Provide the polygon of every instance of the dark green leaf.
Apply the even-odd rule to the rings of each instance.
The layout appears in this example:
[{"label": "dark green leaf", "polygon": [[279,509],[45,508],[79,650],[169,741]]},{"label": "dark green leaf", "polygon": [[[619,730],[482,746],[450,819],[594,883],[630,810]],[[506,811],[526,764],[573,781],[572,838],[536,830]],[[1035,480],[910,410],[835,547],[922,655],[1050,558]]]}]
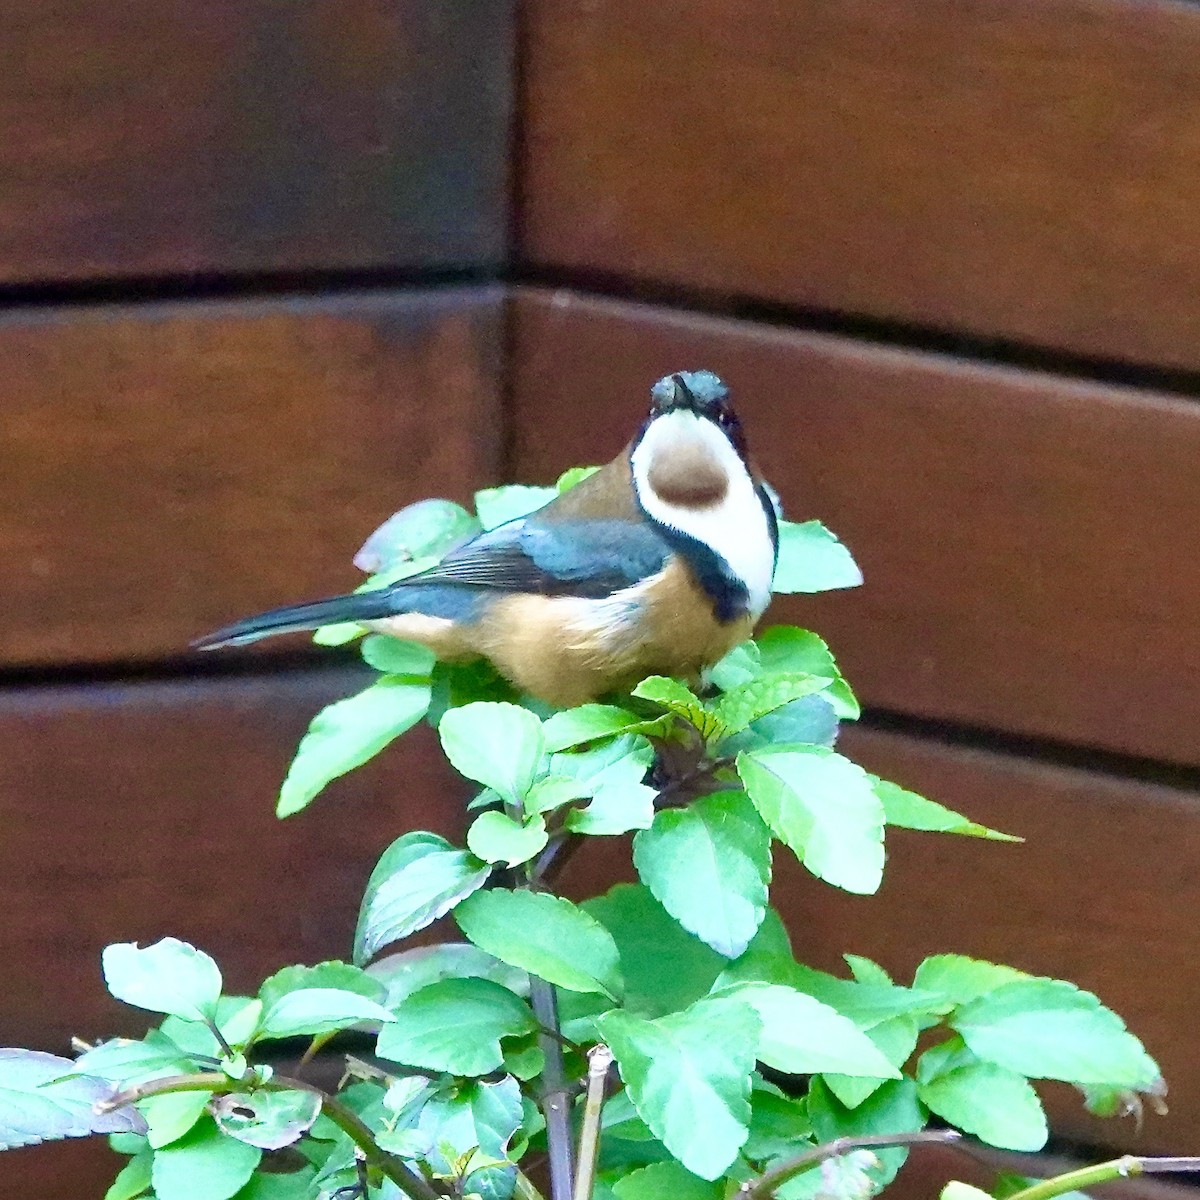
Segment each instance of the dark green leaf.
[{"label": "dark green leaf", "polygon": [[705,796],[685,808],[659,811],[650,829],[638,833],[634,840],[634,861],[641,879],[668,912],[688,930],[726,957],[735,958],[745,950],[765,915],[771,866],[770,833],[744,793],[731,791]]},{"label": "dark green leaf", "polygon": [[245,1186],[235,1194],[234,1200],[310,1200],[314,1194],[313,1185],[315,1172],[307,1168],[299,1171],[262,1173],[257,1171]]},{"label": "dark green leaf", "polygon": [[442,916],[483,884],[491,872],[489,866],[468,852],[455,849],[444,839],[428,833],[413,833],[401,837],[385,853],[368,883],[356,930],[354,956],[357,963],[366,961],[385,945],[408,936]]},{"label": "dark green leaf", "polygon": [[365,662],[376,670],[389,675],[411,676],[426,679],[430,676],[435,660],[433,652],[423,645],[381,634],[374,634],[365,638],[361,646],[361,653]]},{"label": "dark green leaf", "polygon": [[586,901],[582,907],[608,930],[619,949],[621,973],[625,983],[625,1004],[628,1009],[653,1017],[682,1009],[707,993],[724,965],[724,959],[697,938],[685,932],[642,885],[618,884],[603,896]]},{"label": "dark green leaf", "polygon": [[143,949],[135,943],[118,943],[106,947],[102,956],[103,972],[108,989],[114,997],[136,1007],[178,1016],[186,1020],[202,1020],[214,1017],[222,986],[221,972],[211,957],[187,943],[168,937]]},{"label": "dark green leaf", "polygon": [[499,1039],[533,1032],[537,1025],[528,1004],[500,985],[481,978],[445,979],[429,985],[403,999],[395,1008],[396,1022],[383,1028],[379,1037],[377,1051],[380,1057],[403,1064],[461,1075],[480,1075],[496,1070],[504,1059]]},{"label": "dark green leaf", "polygon": [[541,722],[533,713],[515,704],[481,701],[448,711],[441,719],[439,731],[443,748],[452,765],[462,774],[494,790],[507,804],[519,805],[533,783],[544,753],[544,741]]},{"label": "dark green leaf", "polygon": [[948,833],[1000,841],[1021,842],[1022,838],[997,831],[971,821],[967,818],[935,802],[884,780],[875,780],[875,791],[883,804],[886,822],[893,826],[916,830]]},{"label": "dark green leaf", "polygon": [[1011,967],[956,954],[942,954],[929,957],[922,962],[914,975],[913,986],[920,990],[939,995],[948,1006],[962,1005],[1003,985],[1031,977],[1024,972]]},{"label": "dark green leaf", "polygon": [[526,973],[505,963],[465,941],[411,948],[379,959],[368,968],[368,973],[388,990],[385,1007],[394,1008],[399,1001],[426,986],[443,979],[475,977],[487,979],[506,987],[520,996],[528,992],[528,977]]},{"label": "dark green leaf", "polygon": [[776,594],[809,593],[860,586],[863,581],[862,573],[844,545],[818,521],[813,520],[798,524],[781,519],[779,523],[779,552],[772,588]]},{"label": "dark green leaf", "polygon": [[1159,1076],[1158,1068],[1135,1037],[1128,1032],[1120,1018],[1093,995],[1063,981],[1036,978],[1006,984],[975,999],[954,1012],[948,1020],[978,1057],[1032,1078],[1056,1079],[1079,1084],[1103,1084],[1141,1089],[1152,1086]]},{"label": "dark green leaf", "polygon": [[204,1117],[191,1131],[174,1144],[156,1152],[152,1167],[152,1179],[156,1200],[228,1200],[247,1183],[261,1160],[263,1150],[221,1134],[212,1118]]},{"label": "dark green leaf", "polygon": [[126,1107],[109,1112],[96,1112],[96,1105],[111,1098],[117,1090],[107,1081],[74,1073],[77,1065],[70,1060],[40,1051],[0,1048],[0,1151],[47,1141],[92,1134],[125,1132],[144,1133],[147,1125],[137,1109]]},{"label": "dark green leaf", "polygon": [[321,1099],[314,1093],[303,1091],[270,1091],[260,1090],[253,1093],[229,1093],[213,1100],[212,1111],[217,1124],[224,1134],[246,1143],[267,1150],[276,1150],[294,1143],[311,1127],[321,1112]]},{"label": "dark green leaf", "polygon": [[1037,1094],[1024,1076],[1008,1069],[976,1060],[918,1085],[918,1097],[932,1111],[953,1125],[997,1147],[1020,1151],[1037,1151],[1044,1147],[1048,1134],[1045,1114]]},{"label": "dark green leaf", "polygon": [[341,961],[329,961],[313,966],[287,966],[268,978],[258,990],[264,1011],[268,1011],[287,994],[304,989],[331,988],[353,992],[377,1002],[383,1002],[387,994],[384,985],[360,968]]},{"label": "dark green leaf", "polygon": [[556,752],[617,735],[632,730],[638,730],[646,724],[645,720],[627,709],[607,704],[586,704],[554,714],[546,722],[544,728],[546,752]]},{"label": "dark green leaf", "polygon": [[328,706],[315,716],[300,744],[282,787],[276,809],[278,817],[286,817],[304,809],[329,782],[371,759],[393,740],[417,723],[426,712],[430,699],[430,684],[405,676],[385,675],[359,694]]},{"label": "dark green leaf", "polygon": [[662,1162],[648,1165],[632,1172],[616,1183],[611,1190],[617,1200],[722,1200],[725,1190],[721,1183],[702,1180],[674,1162]]},{"label": "dark green leaf", "polygon": [[520,485],[504,485],[475,492],[474,498],[480,523],[485,531],[492,529],[542,508],[559,494],[556,487]]},{"label": "dark green leaf", "polygon": [[804,1143],[809,1143],[812,1130],[804,1100],[785,1095],[778,1087],[756,1078],[751,1099],[752,1113],[749,1136],[742,1153],[751,1160],[760,1160],[798,1153]]},{"label": "dark green leaf", "polygon": [[744,752],[738,756],[738,771],[754,804],[775,833],[815,875],[848,891],[865,894],[876,892],[881,881],[884,862],[883,834],[884,824],[883,806],[872,788],[870,777],[857,765],[835,753],[816,747],[795,746]]},{"label": "dark green leaf", "polygon": [[262,1017],[261,1038],[281,1038],[304,1035],[313,1036],[351,1027],[361,1022],[389,1022],[394,1019],[389,1011],[376,1002],[357,992],[324,987],[302,989],[285,993]]},{"label": "dark green leaf", "polygon": [[455,909],[455,918],[466,936],[479,947],[493,955],[561,987],[580,992],[599,992],[616,1001],[622,988],[616,944],[603,926],[569,901],[546,893],[494,889],[472,895]]},{"label": "dark green leaf", "polygon": [[487,811],[478,816],[467,831],[467,846],[477,858],[489,863],[504,863],[511,867],[532,859],[547,845],[548,837],[545,820],[539,815],[535,815],[523,823],[518,823],[504,813],[496,811]]}]

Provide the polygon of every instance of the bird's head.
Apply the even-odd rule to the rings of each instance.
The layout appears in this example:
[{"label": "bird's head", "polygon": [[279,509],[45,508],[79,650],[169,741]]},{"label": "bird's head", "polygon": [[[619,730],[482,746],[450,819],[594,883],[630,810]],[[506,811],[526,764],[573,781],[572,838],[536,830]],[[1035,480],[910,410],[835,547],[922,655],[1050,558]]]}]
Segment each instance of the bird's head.
[{"label": "bird's head", "polygon": [[[729,399],[729,389],[715,373],[707,370],[675,372],[658,380],[651,389],[650,422],[673,413],[683,413],[715,425],[728,438],[741,458],[746,459],[746,447],[741,425]],[[680,427],[684,427],[685,422],[677,422]]]}]

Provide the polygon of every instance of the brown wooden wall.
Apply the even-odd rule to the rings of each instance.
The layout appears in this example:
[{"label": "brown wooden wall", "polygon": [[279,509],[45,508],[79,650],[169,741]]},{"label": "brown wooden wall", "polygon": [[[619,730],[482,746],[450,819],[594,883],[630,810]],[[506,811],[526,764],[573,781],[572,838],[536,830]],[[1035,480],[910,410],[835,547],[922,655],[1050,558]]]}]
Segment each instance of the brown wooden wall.
[{"label": "brown wooden wall", "polygon": [[[1137,1129],[1089,1120],[1065,1089],[1050,1096],[1058,1136],[1082,1146],[1182,1153],[1200,1151],[1200,1056],[1190,1030],[1200,994],[1200,552],[1200,172],[1200,7],[1166,0],[839,0],[747,5],[730,0],[338,0],[128,6],[0,0],[0,680],[0,873],[7,882],[0,934],[0,1042],[61,1050],[67,1038],[138,1028],[100,989],[98,955],[107,942],[173,933],[204,945],[246,987],[282,963],[344,954],[358,892],[381,845],[406,827],[461,828],[460,795],[425,733],[333,787],[310,812],[279,825],[270,808],[292,748],[314,710],[356,686],[350,660],[270,643],[217,661],[187,657],[188,639],[242,612],[355,583],[349,557],[382,516],[423,495],[456,497],[503,477],[534,481],[616,454],[643,410],[649,384],[668,369],[712,367],[732,384],[755,450],[793,518],[821,517],[849,543],[867,574],[860,591],[779,602],[771,617],[813,626],[831,641],[868,711],[844,747],[871,768],[1029,840],[1019,848],[898,835],[879,900],[843,896],[782,865],[775,887],[799,953],[828,968],[850,949],[906,972],[927,953],[955,949],[1074,979],[1116,1006],[1162,1062],[1172,1086],[1171,1114]],[[112,1164],[103,1146],[74,1144],[2,1156],[0,1198],[101,1196]],[[572,866],[571,888],[601,888],[630,870],[625,845]],[[907,1195],[929,1196],[954,1163],[912,1167]],[[282,878],[297,901],[263,920]]]}]

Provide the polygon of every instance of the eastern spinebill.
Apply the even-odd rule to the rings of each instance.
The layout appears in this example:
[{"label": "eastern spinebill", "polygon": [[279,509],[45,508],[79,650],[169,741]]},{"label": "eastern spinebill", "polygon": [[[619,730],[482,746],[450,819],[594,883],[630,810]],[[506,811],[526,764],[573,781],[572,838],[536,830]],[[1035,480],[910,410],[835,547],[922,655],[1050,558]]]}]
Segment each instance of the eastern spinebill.
[{"label": "eastern spinebill", "polygon": [[724,383],[710,371],[672,373],[653,385],[649,415],[629,445],[609,463],[535,512],[476,536],[447,554],[436,567],[383,588],[282,608],[240,621],[194,643],[199,650],[246,643],[271,635],[348,622],[425,645],[444,661],[485,656],[516,687],[555,706],[569,707],[627,687],[652,674],[693,678],[747,638],[768,605],[779,545],[774,501],[748,456],[746,441]]}]

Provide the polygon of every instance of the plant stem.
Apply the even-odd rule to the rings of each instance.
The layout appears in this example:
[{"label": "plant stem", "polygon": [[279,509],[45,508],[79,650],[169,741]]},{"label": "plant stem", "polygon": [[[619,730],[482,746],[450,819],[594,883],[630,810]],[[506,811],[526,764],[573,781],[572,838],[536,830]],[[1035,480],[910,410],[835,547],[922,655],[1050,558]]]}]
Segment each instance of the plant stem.
[{"label": "plant stem", "polygon": [[537,1021],[545,1030],[539,1034],[539,1042],[545,1058],[543,1077],[544,1086],[541,1102],[546,1125],[551,1181],[551,1200],[571,1200],[573,1169],[573,1149],[570,1123],[571,1091],[566,1079],[562,1046],[558,1040],[560,1027],[556,996],[553,986],[540,978],[530,975],[530,1000]]},{"label": "plant stem", "polygon": [[[955,1130],[936,1130],[879,1135],[846,1136],[809,1149],[775,1166],[755,1179],[742,1184],[738,1194],[739,1200],[766,1200],[781,1186],[795,1176],[816,1166],[824,1160],[842,1155],[854,1150],[925,1144],[946,1144],[959,1140],[962,1134]],[[1020,1193],[1022,1200],[1032,1200],[1024,1193]]]},{"label": "plant stem", "polygon": [[[257,1089],[268,1091],[301,1091],[315,1095],[320,1099],[322,1112],[350,1138],[363,1154],[365,1161],[376,1167],[413,1200],[441,1200],[440,1194],[423,1178],[398,1157],[383,1150],[378,1146],[370,1129],[361,1118],[334,1096],[307,1082],[282,1076],[275,1076],[253,1086]],[[222,1072],[205,1072],[165,1077],[139,1085],[116,1094],[100,1106],[105,1111],[114,1111],[151,1096],[188,1091],[206,1091],[214,1093],[225,1093],[246,1090],[246,1081],[234,1081]]]},{"label": "plant stem", "polygon": [[1096,1186],[1115,1179],[1154,1173],[1185,1172],[1200,1172],[1200,1157],[1144,1157],[1128,1155],[1103,1163],[1080,1168],[1036,1183],[1010,1196],[1007,1200],[1049,1200],[1067,1192]]},{"label": "plant stem", "polygon": [[588,1070],[586,1096],[581,1126],[573,1200],[592,1200],[599,1149],[601,1119],[609,1070],[613,1061],[613,1054],[607,1045],[599,1043],[588,1052]]}]

